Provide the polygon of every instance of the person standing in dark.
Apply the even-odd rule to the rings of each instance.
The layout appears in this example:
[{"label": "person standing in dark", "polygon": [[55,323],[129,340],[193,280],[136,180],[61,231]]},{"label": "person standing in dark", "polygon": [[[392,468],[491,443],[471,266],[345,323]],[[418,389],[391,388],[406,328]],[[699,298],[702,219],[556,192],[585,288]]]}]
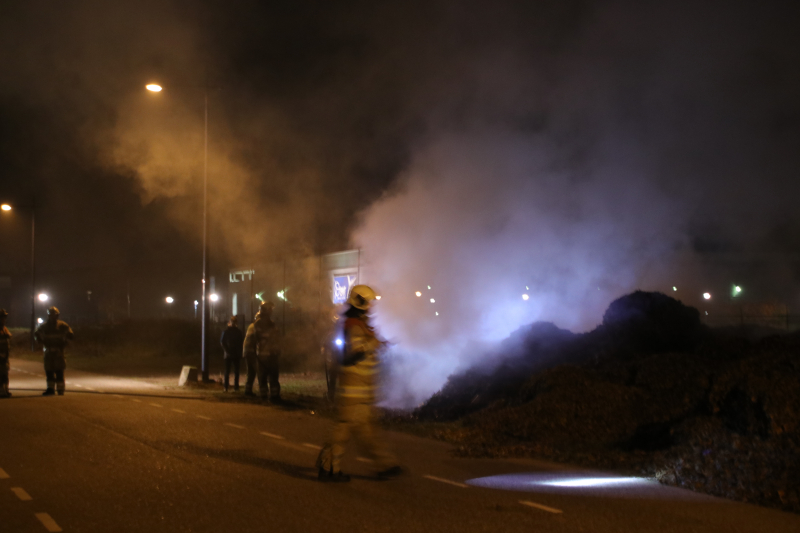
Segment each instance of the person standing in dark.
[{"label": "person standing in dark", "polygon": [[65,389],[64,372],[66,368],[66,361],[64,351],[68,342],[74,338],[73,332],[66,322],[59,320],[60,312],[56,307],[50,307],[47,311],[48,318],[34,333],[35,340],[44,348],[44,366],[47,383],[47,388],[42,396],[50,396],[55,394],[64,395]]},{"label": "person standing in dark", "polygon": [[228,326],[222,334],[221,339],[221,345],[224,351],[225,374],[224,381],[224,391],[228,393],[229,387],[229,378],[232,366],[234,370],[234,390],[238,392],[239,388],[239,381],[240,365],[243,352],[244,336],[242,332],[238,327],[238,320],[237,316],[231,316]]},{"label": "person standing in dark", "polygon": [[4,309],[0,309],[0,398],[7,398],[11,396],[9,389],[9,378],[10,364],[9,360],[10,352],[10,342],[11,334],[5,324],[9,313]]},{"label": "person standing in dark", "polygon": [[244,344],[244,354],[248,361],[248,380],[247,389],[252,391],[252,386],[249,375],[251,358],[257,359],[259,391],[262,399],[269,399],[274,402],[280,402],[279,364],[282,341],[275,324],[271,319],[271,314],[275,306],[273,302],[263,302],[254,322],[248,328]]}]

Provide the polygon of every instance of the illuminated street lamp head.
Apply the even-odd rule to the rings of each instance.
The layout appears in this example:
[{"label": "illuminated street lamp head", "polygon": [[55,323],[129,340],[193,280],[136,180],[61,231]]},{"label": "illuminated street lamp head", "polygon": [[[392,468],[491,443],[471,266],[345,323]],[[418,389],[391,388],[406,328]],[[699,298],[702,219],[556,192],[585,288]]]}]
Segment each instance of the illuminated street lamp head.
[{"label": "illuminated street lamp head", "polygon": [[529,295],[527,294],[523,294],[522,297],[522,299],[526,301],[529,300]]},{"label": "illuminated street lamp head", "polygon": [[165,298],[166,303],[170,304],[174,302],[174,301],[173,297],[169,296]]},{"label": "illuminated street lamp head", "polygon": [[40,293],[38,296],[38,298],[41,302],[45,302],[49,299],[48,295],[44,293]]},{"label": "illuminated street lamp head", "polygon": [[219,300],[219,296],[216,294],[214,293],[210,295],[209,298],[212,302],[216,302]]},{"label": "illuminated street lamp head", "polygon": [[153,92],[160,92],[162,91],[162,87],[160,85],[156,84],[150,84],[146,85],[146,90]]},{"label": "illuminated street lamp head", "polygon": [[415,294],[417,297],[421,297],[421,293],[422,294],[420,291],[416,291]]},{"label": "illuminated street lamp head", "polygon": [[7,204],[2,204],[1,206],[0,204],[0,209],[2,209],[4,211],[11,211],[12,209],[11,205]]},{"label": "illuminated street lamp head", "polygon": [[706,300],[710,300],[711,298],[711,294],[707,292],[706,291],[703,295],[703,298]]}]

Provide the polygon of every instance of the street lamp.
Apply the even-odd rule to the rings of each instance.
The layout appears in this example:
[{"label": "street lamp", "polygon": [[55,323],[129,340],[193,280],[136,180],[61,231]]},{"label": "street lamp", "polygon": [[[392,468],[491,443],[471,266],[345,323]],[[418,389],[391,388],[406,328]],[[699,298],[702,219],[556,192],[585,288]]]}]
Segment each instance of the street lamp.
[{"label": "street lamp", "polygon": [[[206,281],[207,277],[207,210],[208,154],[208,82],[206,81],[204,87],[204,149],[203,162],[204,166],[203,179],[203,214],[202,237],[202,269],[201,292],[201,360],[202,380],[205,382],[209,381],[208,349],[208,311],[207,306],[208,294]],[[158,93],[163,90],[162,85],[151,83],[144,87],[151,92]]]},{"label": "street lamp", "polygon": [[49,297],[46,293],[41,293],[38,295],[38,299],[42,302],[44,302],[48,301]]},{"label": "street lamp", "polygon": [[[29,208],[31,212],[31,297],[31,314],[30,325],[31,347],[32,352],[36,351],[34,335],[36,326],[35,309],[35,206],[35,200],[30,206],[19,206],[17,207]],[[9,212],[14,208],[9,204],[2,204],[0,207],[1,211]]]},{"label": "street lamp", "polygon": [[171,296],[167,296],[165,299],[165,300],[167,304],[171,304],[175,301],[174,300]]}]

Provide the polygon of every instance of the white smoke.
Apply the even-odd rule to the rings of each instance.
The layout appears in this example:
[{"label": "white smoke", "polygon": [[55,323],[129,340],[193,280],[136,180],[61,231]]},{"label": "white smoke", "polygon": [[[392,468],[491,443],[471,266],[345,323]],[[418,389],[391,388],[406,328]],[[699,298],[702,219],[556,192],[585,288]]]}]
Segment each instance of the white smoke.
[{"label": "white smoke", "polygon": [[364,250],[369,276],[382,295],[375,318],[383,334],[396,344],[392,358],[394,380],[388,403],[417,403],[439,389],[451,372],[470,363],[520,326],[539,320],[552,321],[562,328],[585,330],[595,327],[611,299],[637,288],[657,288],[664,273],[659,266],[681,240],[681,228],[672,222],[681,203],[663,194],[631,160],[594,160],[579,171],[559,169],[562,154],[542,139],[497,131],[449,136],[433,143],[416,156],[394,192],[386,195],[367,210],[353,241]]}]

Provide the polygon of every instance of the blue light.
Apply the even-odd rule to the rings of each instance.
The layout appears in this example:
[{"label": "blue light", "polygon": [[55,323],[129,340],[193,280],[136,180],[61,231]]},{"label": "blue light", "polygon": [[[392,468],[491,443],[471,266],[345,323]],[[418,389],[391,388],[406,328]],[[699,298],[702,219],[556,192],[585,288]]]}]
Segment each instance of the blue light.
[{"label": "blue light", "polygon": [[335,340],[335,344],[340,347],[344,344],[343,343],[342,339],[338,338]]}]

